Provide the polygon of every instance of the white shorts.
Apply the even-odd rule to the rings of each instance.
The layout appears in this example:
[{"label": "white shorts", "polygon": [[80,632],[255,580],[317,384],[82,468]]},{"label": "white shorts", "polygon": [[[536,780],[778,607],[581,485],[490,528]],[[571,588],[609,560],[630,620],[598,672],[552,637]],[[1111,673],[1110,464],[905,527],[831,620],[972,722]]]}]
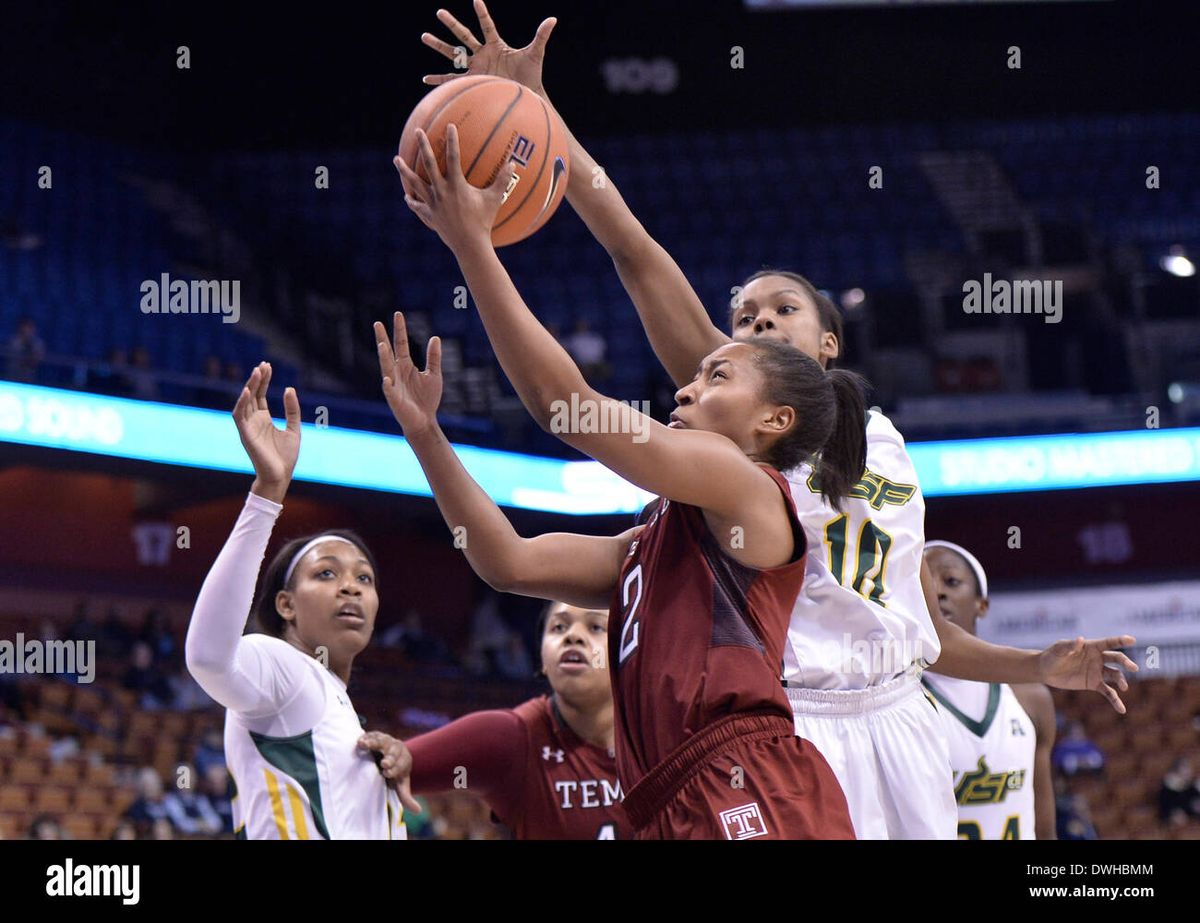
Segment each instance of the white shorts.
[{"label": "white shorts", "polygon": [[859,690],[786,689],[795,717],[796,735],[812,742],[826,759],[843,788],[858,839],[956,839],[957,815],[949,750],[937,706],[922,688],[916,675],[904,674],[881,685]]}]

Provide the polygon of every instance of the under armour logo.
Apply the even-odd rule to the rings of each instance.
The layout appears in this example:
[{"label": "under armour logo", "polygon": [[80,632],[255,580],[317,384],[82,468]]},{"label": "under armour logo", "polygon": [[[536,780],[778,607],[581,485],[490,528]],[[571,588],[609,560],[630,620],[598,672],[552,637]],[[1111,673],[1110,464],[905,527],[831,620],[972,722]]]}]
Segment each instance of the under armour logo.
[{"label": "under armour logo", "polygon": [[738,840],[764,836],[768,833],[757,803],[756,802],[720,812],[719,816],[724,828],[727,839]]},{"label": "under armour logo", "polygon": [[553,750],[548,746],[543,746],[542,751],[542,756],[543,760],[548,761],[553,757],[558,763],[562,763],[564,758],[564,751],[561,749]]},{"label": "under armour logo", "polygon": [[1011,719],[1011,735],[1027,736],[1022,726],[1019,719]]}]

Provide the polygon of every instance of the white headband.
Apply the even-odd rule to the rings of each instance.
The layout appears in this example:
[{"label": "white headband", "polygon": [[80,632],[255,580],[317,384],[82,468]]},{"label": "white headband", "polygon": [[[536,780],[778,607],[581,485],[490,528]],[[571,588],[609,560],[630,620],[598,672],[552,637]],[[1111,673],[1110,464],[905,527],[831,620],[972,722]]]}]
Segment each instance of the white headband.
[{"label": "white headband", "polygon": [[354,545],[355,543],[345,538],[335,535],[322,535],[313,539],[300,548],[293,557],[285,573],[283,584],[284,588],[288,585],[295,569],[298,563],[303,557],[307,553],[318,544],[328,541],[339,541]]},{"label": "white headband", "polygon": [[964,548],[951,542],[940,540],[934,540],[925,542],[925,549],[936,548],[944,548],[953,551],[962,556],[972,570],[978,583],[981,597],[986,599],[988,595],[988,588],[986,575],[984,570],[977,558]]}]

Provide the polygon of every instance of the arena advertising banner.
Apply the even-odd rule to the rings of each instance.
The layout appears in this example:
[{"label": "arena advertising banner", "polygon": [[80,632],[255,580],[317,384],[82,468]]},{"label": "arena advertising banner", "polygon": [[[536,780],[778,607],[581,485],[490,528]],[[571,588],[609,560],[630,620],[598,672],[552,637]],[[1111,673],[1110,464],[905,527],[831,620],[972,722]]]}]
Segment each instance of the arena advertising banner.
[{"label": "arena advertising banner", "polygon": [[978,623],[980,636],[991,642],[1029,648],[1041,648],[1061,639],[1133,634],[1139,646],[1200,642],[1200,581],[1157,583],[992,595],[989,614]]},{"label": "arena advertising banner", "polygon": [[[1200,427],[1087,434],[1067,434],[911,443],[907,447],[926,498],[1190,481],[1200,480]],[[228,413],[0,381],[0,441],[162,463],[250,473],[250,466]],[[454,448],[473,477],[500,506],[579,515],[637,512],[653,497],[594,461],[572,462],[457,444]],[[349,487],[426,496],[432,495],[414,454],[401,436],[304,424],[305,448],[296,471],[297,479]]]}]

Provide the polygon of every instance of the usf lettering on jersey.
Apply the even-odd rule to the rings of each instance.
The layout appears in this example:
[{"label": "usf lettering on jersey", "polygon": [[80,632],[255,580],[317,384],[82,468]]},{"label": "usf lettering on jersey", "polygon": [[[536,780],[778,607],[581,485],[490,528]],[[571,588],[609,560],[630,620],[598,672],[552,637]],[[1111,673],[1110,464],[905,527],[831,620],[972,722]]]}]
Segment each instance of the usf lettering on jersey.
[{"label": "usf lettering on jersey", "polygon": [[837,511],[825,500],[816,468],[806,463],[786,473],[808,545],[807,569],[803,589],[794,607],[782,674],[788,685],[819,689],[860,689],[884,683],[914,666],[935,661],[941,648],[928,612],[920,582],[924,537],[924,503],[915,471],[900,434],[885,416],[871,411],[866,422],[867,468]]},{"label": "usf lettering on jersey", "polygon": [[958,834],[960,839],[1034,839],[1034,802],[1033,771],[1036,746],[1036,733],[1031,720],[1008,685],[981,683],[927,674],[921,679],[938,704],[948,739],[959,814]]}]

